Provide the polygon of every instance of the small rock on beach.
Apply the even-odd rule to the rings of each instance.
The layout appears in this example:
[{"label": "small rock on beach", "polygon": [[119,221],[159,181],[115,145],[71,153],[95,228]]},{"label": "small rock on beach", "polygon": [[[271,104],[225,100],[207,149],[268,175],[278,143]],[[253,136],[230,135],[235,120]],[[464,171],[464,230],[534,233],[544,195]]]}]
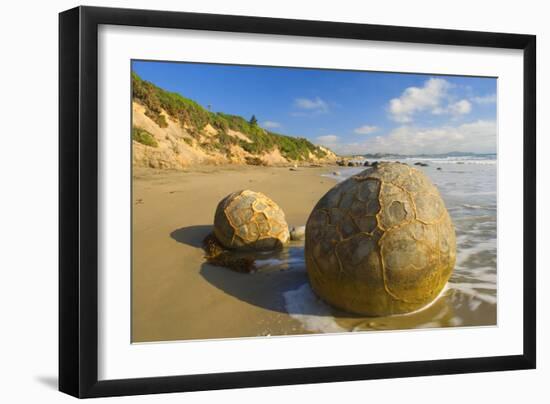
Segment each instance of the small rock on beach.
[{"label": "small rock on beach", "polygon": [[304,240],[305,238],[305,226],[295,226],[291,228],[290,232],[290,236],[291,240],[296,241]]}]

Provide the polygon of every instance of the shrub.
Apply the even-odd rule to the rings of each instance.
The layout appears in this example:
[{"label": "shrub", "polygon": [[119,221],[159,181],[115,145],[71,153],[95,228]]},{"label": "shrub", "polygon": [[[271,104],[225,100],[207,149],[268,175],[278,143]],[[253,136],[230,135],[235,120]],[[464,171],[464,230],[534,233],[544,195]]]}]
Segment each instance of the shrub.
[{"label": "shrub", "polygon": [[264,166],[266,165],[264,161],[257,157],[246,157],[245,160],[248,165],[260,166]]},{"label": "shrub", "polygon": [[229,146],[237,143],[237,139],[229,135],[224,132],[219,132],[217,138],[218,136],[218,139],[219,143],[225,146]]},{"label": "shrub", "polygon": [[133,127],[132,130],[132,139],[138,142],[147,146],[154,147],[158,147],[158,143],[152,134],[151,134],[147,131],[141,128]]},{"label": "shrub", "polygon": [[145,115],[152,119],[159,127],[164,128],[168,126],[168,124],[165,118],[165,116],[150,110],[145,110]]}]

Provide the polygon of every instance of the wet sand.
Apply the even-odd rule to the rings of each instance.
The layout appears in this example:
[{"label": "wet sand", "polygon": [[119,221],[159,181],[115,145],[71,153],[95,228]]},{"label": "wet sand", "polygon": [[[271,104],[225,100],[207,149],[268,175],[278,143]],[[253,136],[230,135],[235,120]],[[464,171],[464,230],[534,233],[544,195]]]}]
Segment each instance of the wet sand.
[{"label": "wet sand", "polygon": [[288,315],[285,309],[283,292],[303,283],[306,275],[303,271],[265,271],[250,275],[235,272],[204,263],[201,241],[211,231],[214,212],[218,201],[231,192],[246,188],[265,193],[281,206],[290,225],[304,225],[311,210],[320,197],[334,185],[334,181],[320,174],[333,172],[334,168],[302,168],[292,171],[287,168],[246,166],[242,167],[206,167],[185,171],[161,171],[135,168],[133,186],[133,265],[132,282],[132,342],[239,337],[306,333],[300,322]]}]

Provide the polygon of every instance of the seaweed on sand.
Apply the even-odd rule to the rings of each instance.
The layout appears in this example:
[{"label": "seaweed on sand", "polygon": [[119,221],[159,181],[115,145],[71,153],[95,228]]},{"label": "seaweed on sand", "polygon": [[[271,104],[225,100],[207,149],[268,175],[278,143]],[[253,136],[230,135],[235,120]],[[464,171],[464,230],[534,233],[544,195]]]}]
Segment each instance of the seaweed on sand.
[{"label": "seaweed on sand", "polygon": [[203,241],[203,248],[205,251],[205,257],[208,263],[212,264],[212,265],[225,267],[237,272],[246,273],[250,273],[256,271],[255,261],[253,257],[239,256],[223,247],[213,233],[209,233]]}]

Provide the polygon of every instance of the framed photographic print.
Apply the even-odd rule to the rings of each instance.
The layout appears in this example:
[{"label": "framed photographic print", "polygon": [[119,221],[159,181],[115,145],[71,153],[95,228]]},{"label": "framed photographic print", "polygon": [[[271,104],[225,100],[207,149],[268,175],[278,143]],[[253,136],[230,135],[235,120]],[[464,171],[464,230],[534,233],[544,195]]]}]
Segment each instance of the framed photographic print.
[{"label": "framed photographic print", "polygon": [[523,369],[535,368],[535,121],[535,36],[525,35],[157,11],[80,7],[60,13],[60,390],[78,398]]}]

